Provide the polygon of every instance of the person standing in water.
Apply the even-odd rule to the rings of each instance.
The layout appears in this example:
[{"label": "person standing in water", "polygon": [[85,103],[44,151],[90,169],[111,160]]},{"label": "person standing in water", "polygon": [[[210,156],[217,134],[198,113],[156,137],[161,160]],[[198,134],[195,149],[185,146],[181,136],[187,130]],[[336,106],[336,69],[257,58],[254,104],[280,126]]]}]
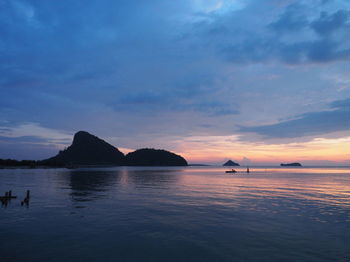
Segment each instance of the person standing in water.
[{"label": "person standing in water", "polygon": [[250,173],[249,167],[247,167],[247,171],[245,172]]}]

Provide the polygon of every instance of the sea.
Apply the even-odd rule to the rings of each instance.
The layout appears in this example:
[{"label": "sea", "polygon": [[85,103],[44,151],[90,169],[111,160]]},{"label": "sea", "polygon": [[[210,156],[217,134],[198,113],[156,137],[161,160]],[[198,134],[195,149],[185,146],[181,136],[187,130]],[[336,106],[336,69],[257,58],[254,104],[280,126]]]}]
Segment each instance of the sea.
[{"label": "sea", "polygon": [[[350,261],[350,167],[305,167],[293,168],[271,167],[251,167],[248,175],[245,168],[235,168],[238,172],[234,174],[224,173],[228,168],[212,166],[204,167],[132,167],[61,169],[0,169],[0,196],[10,189],[17,198],[0,207],[0,261],[8,262],[73,261],[158,261],[165,262],[174,261]],[[28,203],[23,203],[27,190],[31,190]]]}]

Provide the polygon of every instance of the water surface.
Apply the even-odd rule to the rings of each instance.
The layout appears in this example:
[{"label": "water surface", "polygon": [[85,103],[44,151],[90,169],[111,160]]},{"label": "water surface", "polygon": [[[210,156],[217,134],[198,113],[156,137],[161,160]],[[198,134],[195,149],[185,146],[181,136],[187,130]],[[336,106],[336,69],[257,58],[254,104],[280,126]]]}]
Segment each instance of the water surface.
[{"label": "water surface", "polygon": [[[250,174],[225,174],[222,167],[192,167],[132,168],[121,167],[94,169],[28,169],[0,170],[0,193],[10,190],[20,198],[12,200],[7,207],[0,207],[0,247],[1,261],[226,261],[350,261],[350,168],[252,168]],[[32,190],[29,206],[21,206],[20,201],[24,198],[26,190]]]}]

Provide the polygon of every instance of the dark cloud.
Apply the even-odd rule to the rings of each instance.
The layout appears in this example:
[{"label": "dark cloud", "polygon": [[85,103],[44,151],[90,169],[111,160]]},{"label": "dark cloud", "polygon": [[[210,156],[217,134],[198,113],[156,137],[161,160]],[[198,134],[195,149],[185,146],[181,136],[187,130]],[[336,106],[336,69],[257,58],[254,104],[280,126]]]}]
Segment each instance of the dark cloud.
[{"label": "dark cloud", "polygon": [[0,127],[0,134],[2,134],[10,132],[12,130],[10,128],[2,127]]},{"label": "dark cloud", "polygon": [[268,138],[295,138],[299,137],[320,135],[333,132],[350,130],[350,99],[334,101],[330,106],[332,110],[326,111],[308,113],[298,116],[294,119],[281,122],[276,124],[248,127],[241,127],[240,132],[253,132]]},{"label": "dark cloud", "polygon": [[[208,46],[212,46],[224,59],[237,64],[269,62],[280,62],[290,64],[326,63],[350,59],[350,47],[346,37],[350,32],[350,25],[349,21],[350,13],[349,9],[339,9],[333,12],[327,10],[329,3],[318,3],[314,1],[298,3],[292,3],[279,12],[270,14],[271,12],[267,10],[256,2],[245,9],[229,13],[222,17],[213,16],[211,20],[207,23],[203,22],[197,24],[194,32],[200,34],[199,39]],[[255,19],[261,20],[261,23],[254,23]],[[269,6],[269,1],[265,1],[267,6]],[[243,27],[241,23],[245,23]],[[271,15],[270,19],[267,17]]]},{"label": "dark cloud", "polygon": [[338,11],[332,14],[330,14],[326,12],[321,12],[320,17],[312,22],[310,23],[311,29],[312,28],[319,34],[323,36],[326,36],[338,30],[343,29],[349,29],[350,23],[349,25],[350,17],[350,11],[346,10],[338,10]]},{"label": "dark cloud", "polygon": [[52,156],[58,153],[58,147],[56,146],[57,142],[63,142],[57,140],[47,139],[39,137],[33,136],[8,137],[5,136],[0,136],[0,158],[7,159],[7,158],[18,159],[22,159],[39,160],[49,157],[47,156]]},{"label": "dark cloud", "polygon": [[[16,136],[18,137],[12,136],[0,136],[0,143],[11,143],[30,144],[43,144],[41,145],[48,144],[56,144],[58,143],[62,145],[68,145],[71,141],[70,139],[64,138],[47,138],[36,136]],[[12,131],[9,127],[8,129],[8,133],[10,130]]]},{"label": "dark cloud", "polygon": [[143,113],[156,112],[160,113],[171,112],[185,112],[192,111],[208,115],[209,116],[215,116],[234,115],[239,113],[236,103],[226,101],[217,99],[215,101],[209,97],[194,95],[186,95],[186,93],[171,93],[141,92],[143,93],[129,94],[120,98],[113,106],[115,110],[126,112],[136,112],[142,110]]},{"label": "dark cloud", "polygon": [[59,150],[54,144],[48,145],[37,144],[27,143],[20,144],[16,142],[10,143],[11,142],[5,143],[0,142],[0,158],[5,159],[29,160],[41,160],[57,154]]},{"label": "dark cloud", "polygon": [[47,143],[48,141],[48,140],[43,138],[32,136],[28,136],[12,137],[0,136],[0,142],[11,142],[28,143]]},{"label": "dark cloud", "polygon": [[288,64],[313,63],[325,63],[340,60],[348,60],[350,57],[350,48],[343,49],[339,48],[341,43],[334,42],[326,39],[311,41],[307,41],[290,44],[288,44],[276,41],[267,41],[263,39],[256,39],[254,40],[248,40],[242,44],[229,46],[222,50],[223,53],[229,61],[236,63],[258,63],[279,60]]},{"label": "dark cloud", "polygon": [[300,4],[290,4],[285,10],[279,17],[277,20],[269,24],[268,27],[269,27],[274,30],[281,33],[285,32],[287,33],[291,31],[296,31],[301,30],[307,27],[309,23],[307,18],[303,12],[303,8],[308,8]]}]

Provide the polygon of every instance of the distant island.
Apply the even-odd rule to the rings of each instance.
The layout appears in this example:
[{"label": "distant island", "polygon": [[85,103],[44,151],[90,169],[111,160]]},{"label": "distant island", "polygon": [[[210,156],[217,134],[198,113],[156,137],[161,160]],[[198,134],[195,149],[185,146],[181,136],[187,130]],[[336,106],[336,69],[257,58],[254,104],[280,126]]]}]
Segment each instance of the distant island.
[{"label": "distant island", "polygon": [[286,167],[290,166],[295,167],[301,167],[302,165],[301,164],[296,162],[297,163],[281,163],[280,166]]},{"label": "distant island", "polygon": [[224,166],[241,166],[239,164],[231,160],[228,160],[227,162],[222,165]]},{"label": "distant island", "polygon": [[20,161],[8,159],[4,160],[0,158],[0,167],[29,167],[33,168],[41,166],[42,167],[73,167],[71,168],[82,166],[86,167],[91,166],[187,166],[188,164],[186,160],[181,156],[165,150],[145,148],[134,151],[125,155],[115,147],[103,140],[85,131],[79,131],[74,136],[72,144],[64,150],[60,151],[56,156],[43,160],[36,161],[32,160],[24,160]]}]

